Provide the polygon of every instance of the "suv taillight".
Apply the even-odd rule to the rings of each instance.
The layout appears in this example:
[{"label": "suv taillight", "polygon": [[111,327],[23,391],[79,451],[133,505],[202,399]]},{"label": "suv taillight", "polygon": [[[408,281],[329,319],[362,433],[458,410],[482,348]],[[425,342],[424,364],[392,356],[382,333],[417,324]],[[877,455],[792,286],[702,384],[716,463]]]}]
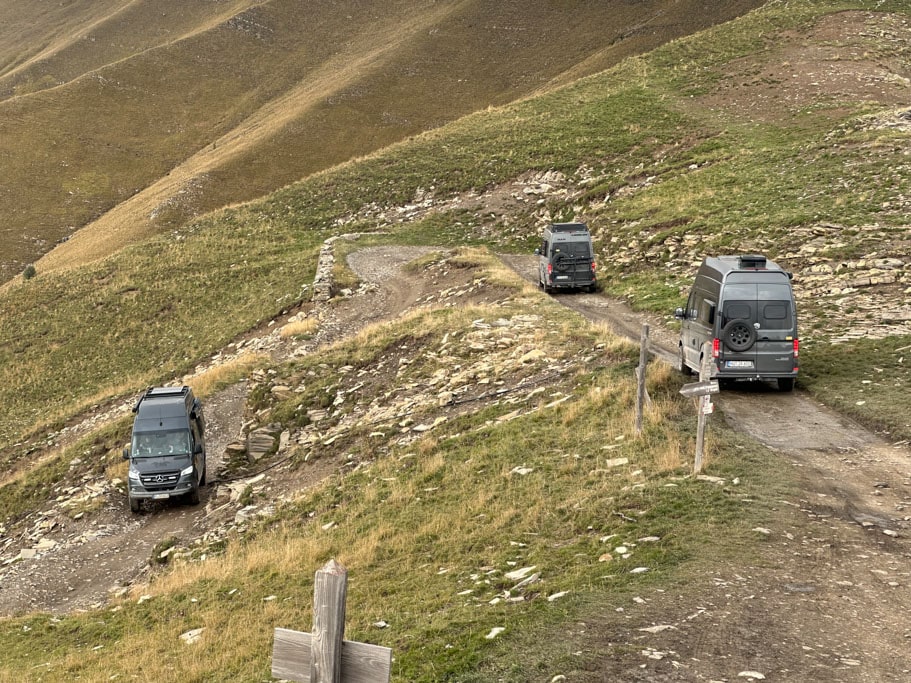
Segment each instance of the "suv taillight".
[{"label": "suv taillight", "polygon": [[713,358],[717,359],[720,354],[720,339],[714,337],[712,345],[712,354]]},{"label": "suv taillight", "polygon": [[552,273],[553,269],[553,265],[550,263],[548,263],[547,266],[547,273],[550,275]]}]

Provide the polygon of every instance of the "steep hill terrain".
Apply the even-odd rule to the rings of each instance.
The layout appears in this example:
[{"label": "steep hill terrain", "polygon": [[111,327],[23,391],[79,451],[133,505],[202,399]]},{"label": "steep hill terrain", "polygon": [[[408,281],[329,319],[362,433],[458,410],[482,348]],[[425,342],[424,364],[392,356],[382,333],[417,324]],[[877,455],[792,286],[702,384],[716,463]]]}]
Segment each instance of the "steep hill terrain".
[{"label": "steep hill terrain", "polygon": [[40,266],[41,271],[103,257],[136,239],[179,226],[200,213],[260,196],[291,182],[483,108],[498,105],[606,68],[627,56],[734,17],[760,4],[759,0],[726,0],[707,10],[696,0],[591,3],[447,2],[298,2],[294,0],[195,2],[149,0],[110,2],[33,3],[20,0],[0,7],[0,154],[5,179],[0,194],[0,279],[7,280],[63,240],[73,240]]},{"label": "steep hill terrain", "polygon": [[[0,443],[5,473],[0,492],[0,628],[0,680],[267,680],[273,627],[309,628],[313,571],[332,556],[350,568],[346,637],[393,648],[395,682],[584,681],[899,681],[907,679],[908,442],[909,254],[911,15],[904,1],[770,2],[745,16],[512,104],[485,109],[271,193],[116,249],[100,261],[56,269],[50,258],[33,279],[15,278],[0,293]],[[694,407],[678,393],[684,379],[663,362],[650,363],[644,429],[634,430],[636,346],[623,340],[649,321],[658,359],[674,355],[673,317],[705,253],[765,252],[794,270],[801,329],[801,376],[793,396],[752,385],[721,393],[710,427],[704,476],[693,474]],[[129,406],[143,385],[191,381],[208,406],[215,481],[198,508],[160,504],[130,516],[123,495]],[[596,236],[600,292],[549,297],[534,287],[531,254],[546,220],[586,220]],[[332,253],[333,299],[314,301],[314,275],[323,272]],[[22,51],[10,73],[40,58]]]}]

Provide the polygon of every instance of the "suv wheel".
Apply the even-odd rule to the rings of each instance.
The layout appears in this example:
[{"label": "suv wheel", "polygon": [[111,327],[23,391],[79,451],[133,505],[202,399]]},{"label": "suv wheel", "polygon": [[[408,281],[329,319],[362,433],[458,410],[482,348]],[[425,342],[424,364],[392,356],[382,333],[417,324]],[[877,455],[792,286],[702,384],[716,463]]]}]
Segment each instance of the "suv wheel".
[{"label": "suv wheel", "polygon": [[743,352],[749,350],[756,341],[757,335],[755,328],[747,320],[737,319],[727,323],[721,331],[720,336],[726,347],[731,350],[737,352]]}]

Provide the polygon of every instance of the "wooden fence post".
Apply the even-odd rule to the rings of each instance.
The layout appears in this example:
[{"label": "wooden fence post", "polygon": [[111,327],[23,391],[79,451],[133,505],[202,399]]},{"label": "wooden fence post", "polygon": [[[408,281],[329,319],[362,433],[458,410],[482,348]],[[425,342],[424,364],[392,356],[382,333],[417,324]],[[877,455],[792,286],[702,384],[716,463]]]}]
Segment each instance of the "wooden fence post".
[{"label": "wooden fence post", "polygon": [[314,626],[312,634],[281,628],[275,628],[272,663],[272,677],[302,683],[389,683],[391,676],[392,650],[381,646],[343,640],[347,589],[347,570],[334,560],[330,560],[324,567],[316,572],[313,611]]},{"label": "wooden fence post", "polygon": [[646,370],[648,358],[648,348],[649,324],[643,324],[641,333],[639,365],[637,369],[637,392],[636,415],[636,433],[640,434],[642,430],[643,416],[644,408],[646,400]]},{"label": "wooden fence post", "polygon": [[347,570],[332,558],[324,567],[316,572],[314,588],[313,619],[313,629],[311,645],[311,662],[310,679],[311,683],[341,683],[341,656],[344,631],[347,587]]}]

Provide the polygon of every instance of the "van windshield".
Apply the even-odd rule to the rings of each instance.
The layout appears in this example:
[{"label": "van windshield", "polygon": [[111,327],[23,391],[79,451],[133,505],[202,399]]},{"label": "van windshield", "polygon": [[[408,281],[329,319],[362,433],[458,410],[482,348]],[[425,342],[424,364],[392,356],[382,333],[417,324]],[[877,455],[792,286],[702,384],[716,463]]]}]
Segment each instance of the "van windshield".
[{"label": "van windshield", "polygon": [[171,431],[144,432],[134,433],[132,453],[133,457],[154,457],[166,455],[185,455],[190,453],[190,437],[188,429]]}]

